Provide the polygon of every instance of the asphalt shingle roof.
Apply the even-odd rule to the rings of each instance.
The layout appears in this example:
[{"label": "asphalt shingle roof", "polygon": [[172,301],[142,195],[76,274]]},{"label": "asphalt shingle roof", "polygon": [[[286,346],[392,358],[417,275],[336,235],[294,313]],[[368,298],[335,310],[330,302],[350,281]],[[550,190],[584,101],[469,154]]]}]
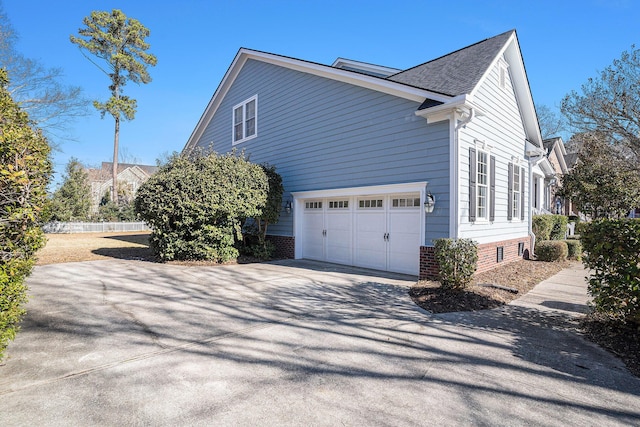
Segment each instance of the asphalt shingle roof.
[{"label": "asphalt shingle roof", "polygon": [[515,30],[510,31],[479,42],[459,50],[388,77],[389,80],[448,95],[455,96],[469,93],[474,89],[485,72]]}]

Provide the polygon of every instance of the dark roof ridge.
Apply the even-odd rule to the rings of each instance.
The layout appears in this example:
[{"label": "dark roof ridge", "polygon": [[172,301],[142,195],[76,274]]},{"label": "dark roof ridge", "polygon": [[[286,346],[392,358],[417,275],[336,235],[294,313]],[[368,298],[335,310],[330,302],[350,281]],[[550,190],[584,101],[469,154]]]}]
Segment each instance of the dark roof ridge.
[{"label": "dark roof ridge", "polygon": [[486,42],[503,36],[507,34],[514,33],[516,32],[515,28],[510,30],[502,33],[485,39],[448,53],[441,56],[419,64],[401,71],[395,74],[389,76],[386,78],[391,78],[397,75],[405,72],[425,65],[442,59],[460,52]]}]

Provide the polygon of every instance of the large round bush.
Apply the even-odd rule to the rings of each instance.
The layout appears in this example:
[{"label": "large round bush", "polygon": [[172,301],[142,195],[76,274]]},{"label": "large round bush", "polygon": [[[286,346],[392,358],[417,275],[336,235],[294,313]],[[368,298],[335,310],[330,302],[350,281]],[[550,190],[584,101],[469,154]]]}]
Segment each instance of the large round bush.
[{"label": "large round bush", "polygon": [[135,207],[141,218],[149,224],[152,229],[150,243],[156,255],[162,260],[209,260],[224,262],[237,257],[238,252],[234,245],[236,240],[241,238],[241,218],[260,216],[267,199],[268,185],[267,177],[261,167],[248,161],[243,155],[234,152],[224,155],[198,153],[189,157],[176,155],[139,189],[135,201]]}]

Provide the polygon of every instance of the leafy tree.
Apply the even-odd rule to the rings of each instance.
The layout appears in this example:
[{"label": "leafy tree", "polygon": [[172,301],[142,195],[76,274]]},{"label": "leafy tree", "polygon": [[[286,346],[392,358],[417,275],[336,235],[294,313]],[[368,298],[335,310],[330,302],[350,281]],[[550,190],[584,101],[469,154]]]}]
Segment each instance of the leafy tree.
[{"label": "leafy tree", "polygon": [[570,125],[580,132],[591,132],[596,131],[605,135],[609,141],[626,146],[634,155],[636,159],[640,159],[640,50],[632,46],[631,51],[624,51],[621,56],[595,78],[589,78],[587,82],[582,85],[582,93],[573,91],[564,97],[561,106],[561,111],[568,119]]},{"label": "leafy tree", "polygon": [[91,206],[91,189],[87,172],[81,163],[77,159],[71,158],[66,167],[66,171],[61,186],[54,193],[51,202],[51,219],[57,221],[77,221],[88,220]]},{"label": "leafy tree", "polygon": [[18,37],[0,3],[0,67],[6,69],[9,80],[6,89],[23,111],[28,112],[31,120],[50,137],[61,136],[68,130],[69,124],[75,117],[86,115],[89,101],[83,97],[81,88],[77,86],[67,86],[62,84],[63,71],[59,68],[47,68],[37,61],[25,57],[17,51],[15,47]]},{"label": "leafy tree", "polygon": [[196,153],[191,157],[175,156],[139,188],[135,201],[135,207],[138,214],[153,229],[149,242],[159,258],[166,261],[177,259],[227,261],[239,255],[234,243],[241,238],[241,218],[259,217],[267,200],[268,180],[262,168],[258,165],[250,163],[244,156],[233,152],[219,157],[214,153]]},{"label": "leafy tree", "polygon": [[569,173],[562,176],[562,184],[557,194],[563,197],[570,197],[578,210],[592,218],[613,218],[624,217],[632,209],[640,205],[640,175],[632,158],[619,148],[607,143],[607,134],[593,132],[579,135],[580,141],[580,150],[578,156],[578,162]]},{"label": "leafy tree", "polygon": [[[150,46],[145,40],[151,32],[138,21],[127,17],[121,10],[115,9],[110,12],[102,11],[93,11],[89,17],[85,17],[83,21],[86,27],[79,29],[80,37],[70,36],[70,41],[102,60],[106,63],[106,70],[94,62],[111,80],[110,91],[112,96],[104,103],[94,100],[94,106],[103,116],[108,113],[115,119],[113,166],[112,171],[113,181],[112,188],[117,188],[117,174],[120,119],[133,120],[137,109],[137,101],[123,94],[123,88],[128,81],[146,84],[152,80],[146,67],[157,65],[157,57],[147,52]],[[117,193],[113,192],[114,202]]]},{"label": "leafy tree", "polygon": [[564,118],[545,105],[536,105],[536,111],[539,123],[541,134],[543,139],[546,139],[558,136],[563,132],[566,131],[566,124]]},{"label": "leafy tree", "polygon": [[0,359],[10,339],[14,339],[19,321],[25,311],[23,305],[27,299],[24,281],[33,267],[35,252],[46,243],[40,227],[46,204],[46,187],[50,179],[52,168],[49,157],[50,147],[40,131],[33,127],[27,114],[12,99],[7,88],[8,83],[6,70],[0,69],[0,271]]}]

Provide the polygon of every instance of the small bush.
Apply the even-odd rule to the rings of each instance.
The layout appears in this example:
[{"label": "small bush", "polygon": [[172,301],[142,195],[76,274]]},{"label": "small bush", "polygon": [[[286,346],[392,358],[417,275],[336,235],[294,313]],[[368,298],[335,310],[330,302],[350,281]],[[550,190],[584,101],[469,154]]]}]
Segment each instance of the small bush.
[{"label": "small bush", "polygon": [[550,240],[564,240],[567,233],[567,229],[568,220],[566,216],[562,215],[553,215],[552,218],[553,223],[550,235]]},{"label": "small bush", "polygon": [[582,245],[580,240],[574,239],[567,239],[563,241],[566,243],[568,250],[567,258],[571,260],[576,260],[580,261],[582,257]]},{"label": "small bush", "polygon": [[434,240],[435,257],[439,267],[439,280],[443,288],[458,289],[463,289],[470,283],[477,268],[478,253],[477,252],[477,243],[469,239],[447,239],[443,238]]},{"label": "small bush", "polygon": [[538,260],[548,262],[552,262],[566,260],[568,255],[568,247],[566,241],[552,240],[544,240],[536,243],[535,249],[535,253]]},{"label": "small bush", "polygon": [[630,321],[640,325],[640,219],[627,219],[592,221],[585,229],[581,239],[586,253],[583,263],[592,271],[590,276],[588,289],[593,299],[596,311],[624,321]]}]

